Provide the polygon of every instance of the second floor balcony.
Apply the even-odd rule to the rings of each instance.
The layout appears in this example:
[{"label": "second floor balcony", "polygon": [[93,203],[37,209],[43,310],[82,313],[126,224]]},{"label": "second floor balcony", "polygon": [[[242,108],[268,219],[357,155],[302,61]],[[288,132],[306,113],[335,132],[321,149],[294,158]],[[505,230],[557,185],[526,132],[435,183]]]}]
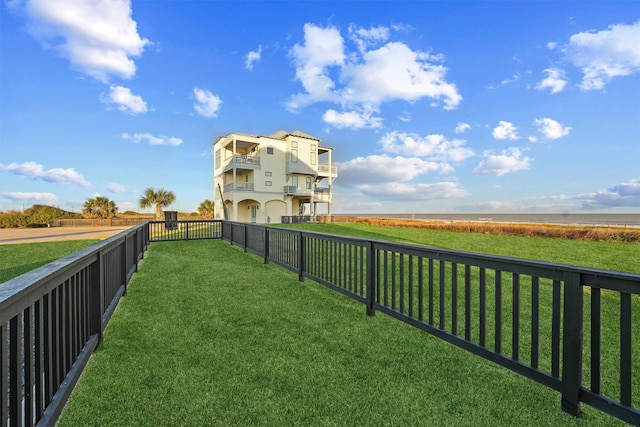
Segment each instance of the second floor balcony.
[{"label": "second floor balcony", "polygon": [[314,192],[313,193],[313,201],[320,202],[329,202],[330,200],[331,192],[329,188],[315,188]]},{"label": "second floor balcony", "polygon": [[224,187],[224,192],[226,193],[234,191],[254,191],[254,183],[246,182],[236,182],[235,185],[233,183],[225,184]]}]

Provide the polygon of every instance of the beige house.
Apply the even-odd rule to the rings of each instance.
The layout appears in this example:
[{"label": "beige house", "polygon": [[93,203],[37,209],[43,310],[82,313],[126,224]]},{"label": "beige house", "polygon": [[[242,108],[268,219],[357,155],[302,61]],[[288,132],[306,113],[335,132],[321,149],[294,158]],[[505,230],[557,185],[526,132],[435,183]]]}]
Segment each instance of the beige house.
[{"label": "beige house", "polygon": [[331,215],[332,183],[337,176],[337,169],[332,164],[332,148],[320,145],[320,139],[296,130],[291,133],[281,130],[269,136],[261,136],[237,133],[221,136],[214,141],[214,177],[216,218],[242,222],[263,223],[282,223],[282,217],[327,215]]}]

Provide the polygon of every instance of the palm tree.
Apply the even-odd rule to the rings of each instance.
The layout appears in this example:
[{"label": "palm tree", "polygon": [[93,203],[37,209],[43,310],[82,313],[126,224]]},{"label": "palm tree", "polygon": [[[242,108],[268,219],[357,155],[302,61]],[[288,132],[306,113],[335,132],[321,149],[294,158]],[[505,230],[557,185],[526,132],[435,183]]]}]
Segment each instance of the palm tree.
[{"label": "palm tree", "polygon": [[111,218],[115,216],[118,210],[118,209],[114,202],[105,197],[97,196],[96,198],[89,199],[85,202],[83,206],[82,215],[87,218],[99,218],[103,219],[107,218]]},{"label": "palm tree", "polygon": [[201,217],[205,219],[213,219],[214,215],[214,207],[215,203],[212,201],[207,199],[202,202],[201,203],[198,209],[198,211]]},{"label": "palm tree", "polygon": [[173,192],[162,189],[155,190],[152,188],[147,188],[139,200],[139,204],[140,208],[155,207],[155,212],[156,220],[160,221],[163,220],[163,213],[162,208],[171,204],[175,200],[175,196]]}]

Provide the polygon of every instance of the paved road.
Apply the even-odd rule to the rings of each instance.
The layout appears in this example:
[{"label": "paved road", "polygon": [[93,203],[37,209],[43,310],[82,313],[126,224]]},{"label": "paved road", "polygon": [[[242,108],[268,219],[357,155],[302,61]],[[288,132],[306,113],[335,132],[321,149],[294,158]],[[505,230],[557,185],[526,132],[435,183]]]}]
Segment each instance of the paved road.
[{"label": "paved road", "polygon": [[0,229],[0,245],[26,243],[45,242],[69,240],[105,239],[121,232],[131,227],[126,227],[64,227],[42,228],[8,229]]}]

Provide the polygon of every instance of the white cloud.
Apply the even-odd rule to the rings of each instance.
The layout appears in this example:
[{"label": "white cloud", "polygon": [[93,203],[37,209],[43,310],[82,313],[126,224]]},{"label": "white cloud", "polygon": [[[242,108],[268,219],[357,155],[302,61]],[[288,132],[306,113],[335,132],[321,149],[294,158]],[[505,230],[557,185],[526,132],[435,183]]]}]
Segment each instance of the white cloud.
[{"label": "white cloud", "polygon": [[410,112],[405,111],[401,113],[398,118],[400,121],[405,122],[405,123],[410,122],[412,117]]},{"label": "white cloud", "polygon": [[334,83],[329,75],[329,67],[342,65],[345,59],[344,46],[344,40],[336,27],[321,28],[307,22],[304,26],[304,45],[296,44],[291,51],[296,69],[296,77],[302,84],[307,94],[298,94],[293,96],[287,105],[288,109],[294,111],[300,108],[318,101],[328,101],[337,99],[333,93]]},{"label": "white cloud", "polygon": [[364,54],[360,63],[351,63],[343,69],[342,77],[346,79],[349,83],[342,93],[342,98],[348,102],[370,103],[376,105],[386,101],[403,100],[413,102],[425,97],[444,101],[444,109],[455,109],[462,99],[455,85],[445,81],[447,68],[439,64],[440,58],[424,52],[414,51],[401,42],[390,42],[376,50],[369,51]]},{"label": "white cloud", "polygon": [[544,70],[545,73],[547,73],[547,77],[540,82],[535,88],[539,90],[550,89],[550,94],[555,94],[561,92],[565,87],[567,83],[565,71],[561,69],[555,68],[549,68]]},{"label": "white cloud", "polygon": [[495,139],[500,140],[504,140],[506,139],[511,140],[515,140],[519,138],[517,133],[517,129],[512,123],[504,121],[499,121],[499,125],[493,129],[492,134]]},{"label": "white cloud", "polygon": [[463,133],[465,132],[471,128],[471,125],[468,124],[463,122],[459,122],[456,127],[455,129],[455,133]]},{"label": "white cloud", "polygon": [[584,199],[583,207],[588,209],[620,207],[640,207],[640,179],[633,179],[627,182],[615,185],[607,189],[593,193],[580,195],[579,198]]},{"label": "white cloud", "polygon": [[120,136],[124,139],[131,140],[135,143],[139,143],[145,140],[151,145],[159,145],[178,146],[183,143],[182,139],[176,137],[156,136],[149,133],[136,133],[134,134],[124,133]]},{"label": "white cloud", "polygon": [[384,154],[382,155],[373,155],[366,157],[358,157],[348,161],[338,163],[337,165],[340,175],[340,185],[359,188],[364,185],[377,184],[392,182],[401,182],[408,181],[418,176],[431,171],[437,171],[441,169],[440,163],[427,161],[414,157],[408,158],[399,156],[394,157]]},{"label": "white cloud", "polygon": [[580,87],[584,90],[595,90],[602,89],[614,77],[631,75],[640,71],[640,21],[630,25],[620,24],[608,26],[608,29],[596,32],[583,32],[572,35],[563,51],[574,65],[582,69],[583,77]]},{"label": "white cloud", "polygon": [[557,139],[562,137],[568,135],[572,128],[568,126],[564,126],[560,123],[552,119],[548,118],[543,118],[541,119],[537,119],[533,122],[538,126],[538,130],[546,139]]},{"label": "white cloud", "polygon": [[195,111],[200,115],[207,118],[213,118],[217,117],[220,108],[223,101],[217,96],[211,93],[209,90],[197,88],[193,88],[193,92],[196,99],[194,106]]},{"label": "white cloud", "polygon": [[134,115],[148,112],[147,103],[143,100],[141,96],[134,95],[129,88],[113,85],[111,85],[109,89],[109,95],[100,97],[103,103],[116,105],[120,111]]},{"label": "white cloud", "polygon": [[413,183],[390,183],[372,186],[363,186],[360,191],[368,196],[384,200],[399,201],[421,201],[439,199],[444,199],[465,197],[469,195],[458,183],[452,182],[440,182],[427,184]]},{"label": "white cloud", "polygon": [[484,151],[484,159],[473,172],[476,174],[491,174],[501,176],[512,172],[529,169],[532,158],[527,157],[523,157],[521,151],[517,148],[511,147],[506,150],[504,150],[497,154],[491,151]]},{"label": "white cloud", "polygon": [[254,51],[251,51],[247,53],[245,63],[245,69],[250,70],[254,69],[253,68],[253,63],[258,62],[261,60],[262,46],[263,45],[259,45],[258,50]]},{"label": "white cloud", "polygon": [[349,128],[353,129],[372,128],[378,128],[382,127],[382,118],[372,116],[373,112],[359,112],[353,111],[341,113],[329,108],[322,117],[324,122],[338,128]]},{"label": "white cloud", "polygon": [[106,187],[107,191],[111,192],[112,193],[124,193],[128,192],[127,188],[124,185],[116,183],[108,183]]},{"label": "white cloud", "polygon": [[512,202],[492,201],[487,201],[485,202],[481,202],[470,204],[458,206],[456,208],[457,210],[465,212],[497,212],[501,213],[508,212],[516,212],[522,210],[520,204]]},{"label": "white cloud", "polygon": [[52,193],[42,192],[2,192],[1,195],[5,198],[14,202],[20,202],[41,204],[53,206],[60,205],[56,195]]},{"label": "white cloud", "polygon": [[382,136],[380,143],[384,151],[391,153],[416,156],[421,157],[426,157],[430,160],[444,162],[460,162],[475,155],[473,150],[464,147],[465,140],[447,140],[445,136],[437,134],[427,135],[423,137],[417,134],[393,131]]},{"label": "white cloud", "polygon": [[457,206],[456,210],[470,212],[481,212],[485,211],[500,212],[569,212],[583,210],[640,207],[640,179],[632,179],[627,182],[615,185],[607,189],[595,192],[571,195],[563,194],[557,195],[528,197],[511,201],[490,201]]},{"label": "white cloud", "polygon": [[412,50],[404,43],[390,42],[375,48],[379,44],[388,40],[388,30],[384,27],[376,27],[368,29],[359,29],[352,26],[349,30],[351,38],[356,43],[356,50],[348,51],[345,45],[345,41],[337,28],[331,26],[323,28],[307,23],[304,27],[304,43],[295,45],[291,51],[296,69],[296,77],[302,84],[305,91],[291,96],[286,106],[291,112],[317,102],[332,102],[351,109],[367,111],[377,111],[381,103],[396,100],[413,102],[426,97],[437,101],[442,104],[444,109],[455,109],[462,99],[455,85],[445,80],[447,68],[440,64],[442,56]]},{"label": "white cloud", "polygon": [[383,26],[373,27],[367,29],[363,28],[359,28],[352,24],[348,29],[350,37],[357,46],[360,53],[366,52],[367,48],[373,46],[377,45],[388,40],[390,34],[389,28]]},{"label": "white cloud", "polygon": [[10,7],[17,7],[24,11],[29,20],[29,31],[46,47],[54,50],[69,60],[72,66],[79,71],[105,83],[113,76],[129,79],[135,75],[136,66],[132,58],[142,54],[146,45],[150,43],[147,39],[141,38],[137,31],[137,24],[132,18],[131,2],[127,0],[94,1],[78,0],[24,0],[10,3]]},{"label": "white cloud", "polygon": [[90,186],[89,182],[87,182],[82,174],[76,172],[74,168],[69,168],[65,169],[59,168],[44,170],[43,166],[35,162],[26,162],[21,164],[13,163],[6,165],[0,164],[0,171],[8,171],[21,176],[25,176],[34,179],[40,179],[47,182],[64,184],[69,183],[84,187]]}]

